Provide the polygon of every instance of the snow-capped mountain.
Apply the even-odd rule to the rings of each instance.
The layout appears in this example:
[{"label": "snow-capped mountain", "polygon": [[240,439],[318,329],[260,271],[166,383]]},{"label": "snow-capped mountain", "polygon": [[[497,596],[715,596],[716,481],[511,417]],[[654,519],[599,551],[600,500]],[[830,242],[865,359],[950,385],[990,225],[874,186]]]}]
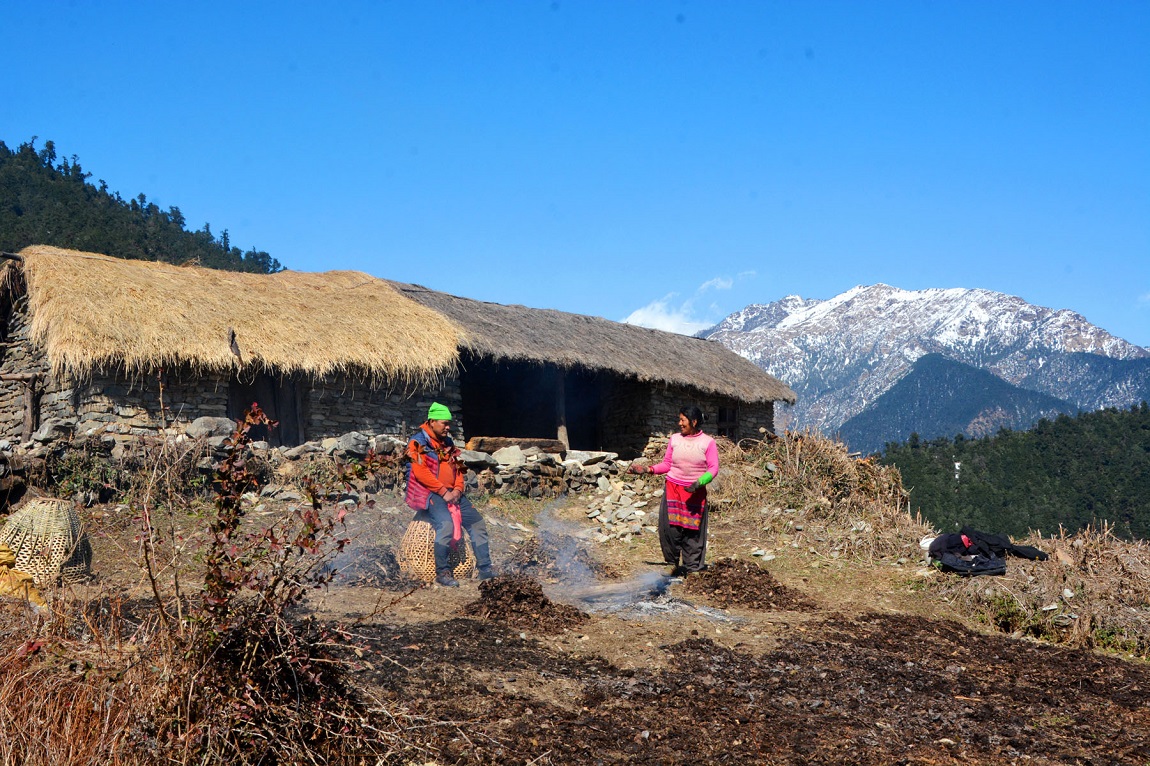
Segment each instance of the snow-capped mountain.
[{"label": "snow-capped mountain", "polygon": [[865,409],[903,377],[920,357],[933,353],[987,371],[1012,384],[1063,399],[1082,409],[1136,404],[1150,389],[1150,351],[1114,336],[1074,312],[1035,306],[1017,297],[982,289],[934,289],[911,291],[880,284],[856,287],[827,301],[790,296],[768,304],[755,304],[736,312],[700,335],[717,340],[789,384],[799,396],[788,427],[814,427],[830,433]]}]

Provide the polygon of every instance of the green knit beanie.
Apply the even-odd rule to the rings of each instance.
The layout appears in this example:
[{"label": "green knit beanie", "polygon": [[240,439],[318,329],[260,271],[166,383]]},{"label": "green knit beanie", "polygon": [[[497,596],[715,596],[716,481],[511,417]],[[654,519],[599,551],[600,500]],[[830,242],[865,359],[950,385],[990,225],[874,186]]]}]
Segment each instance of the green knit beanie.
[{"label": "green knit beanie", "polygon": [[445,405],[435,402],[429,407],[427,419],[430,421],[433,420],[453,420],[450,410]]}]

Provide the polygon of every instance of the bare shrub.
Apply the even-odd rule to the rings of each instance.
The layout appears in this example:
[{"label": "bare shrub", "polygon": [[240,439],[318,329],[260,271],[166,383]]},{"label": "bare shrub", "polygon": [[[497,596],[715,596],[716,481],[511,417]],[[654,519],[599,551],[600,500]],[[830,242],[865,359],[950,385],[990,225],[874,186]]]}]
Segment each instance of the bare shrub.
[{"label": "bare shrub", "polygon": [[[357,692],[347,680],[359,647],[341,627],[299,617],[298,610],[309,591],[326,586],[332,575],[330,560],[346,543],[337,534],[346,509],[326,510],[321,503],[330,491],[310,481],[306,486],[310,501],[266,526],[247,524],[245,496],[260,489],[261,473],[249,462],[248,431],[269,421],[256,408],[239,425],[214,480],[215,506],[198,558],[200,571],[193,588],[179,578],[187,565],[173,530],[187,488],[180,471],[188,455],[169,446],[154,454],[131,499],[140,528],[141,564],[151,591],[150,600],[128,604],[55,593],[50,614],[6,613],[0,620],[0,762],[46,764],[87,762],[184,764],[210,762],[256,763],[347,762],[361,757],[373,762],[402,744],[398,719]],[[387,461],[370,454],[355,470],[337,477],[343,482],[359,480]]]}]

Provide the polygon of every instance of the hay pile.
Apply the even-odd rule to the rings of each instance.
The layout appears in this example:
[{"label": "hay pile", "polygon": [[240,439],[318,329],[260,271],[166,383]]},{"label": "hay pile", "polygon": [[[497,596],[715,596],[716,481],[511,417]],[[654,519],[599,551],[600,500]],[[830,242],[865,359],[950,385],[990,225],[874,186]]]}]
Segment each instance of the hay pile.
[{"label": "hay pile", "polygon": [[[736,521],[752,530],[748,540],[772,546],[782,540],[802,549],[814,548],[821,556],[876,559],[919,558],[918,540],[934,531],[920,519],[909,516],[908,494],[903,488],[898,469],[851,456],[844,444],[815,433],[789,433],[764,441],[744,440],[739,446],[722,439],[718,440],[722,470],[711,492],[713,522]],[[746,523],[747,515],[753,515],[753,523]]]}]

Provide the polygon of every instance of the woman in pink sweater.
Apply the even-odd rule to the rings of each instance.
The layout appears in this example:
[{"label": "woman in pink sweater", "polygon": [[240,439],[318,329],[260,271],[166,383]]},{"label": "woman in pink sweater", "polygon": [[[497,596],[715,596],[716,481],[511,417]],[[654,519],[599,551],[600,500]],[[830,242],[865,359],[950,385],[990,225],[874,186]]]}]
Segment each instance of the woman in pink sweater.
[{"label": "woman in pink sweater", "polygon": [[706,487],[718,473],[719,467],[717,448],[714,439],[699,430],[704,416],[698,407],[690,406],[681,408],[679,418],[679,433],[671,435],[663,462],[651,467],[632,465],[629,470],[634,473],[666,474],[664,498],[660,513],[660,541],[665,561],[673,567],[672,577],[704,569],[707,537]]}]

